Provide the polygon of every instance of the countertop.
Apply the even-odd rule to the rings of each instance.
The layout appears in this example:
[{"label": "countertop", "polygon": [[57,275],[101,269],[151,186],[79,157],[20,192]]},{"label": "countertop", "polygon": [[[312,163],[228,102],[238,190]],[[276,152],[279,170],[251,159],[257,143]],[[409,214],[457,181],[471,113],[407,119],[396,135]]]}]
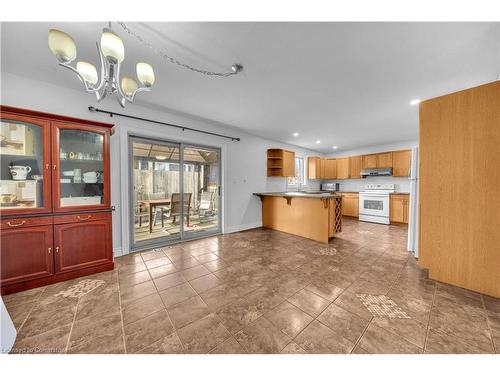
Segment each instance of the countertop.
[{"label": "countertop", "polygon": [[269,196],[286,197],[290,197],[313,198],[317,199],[332,198],[340,198],[341,196],[340,194],[336,193],[324,192],[326,193],[316,193],[296,192],[265,192],[261,193],[254,193],[254,195],[259,196]]}]

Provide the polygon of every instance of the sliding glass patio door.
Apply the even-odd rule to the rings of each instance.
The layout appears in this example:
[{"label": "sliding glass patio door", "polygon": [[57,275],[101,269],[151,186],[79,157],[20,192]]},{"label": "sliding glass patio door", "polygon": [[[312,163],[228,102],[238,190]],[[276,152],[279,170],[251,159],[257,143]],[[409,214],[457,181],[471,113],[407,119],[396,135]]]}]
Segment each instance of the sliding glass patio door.
[{"label": "sliding glass patio door", "polygon": [[219,206],[220,184],[220,159],[218,150],[204,147],[183,145],[182,150],[183,173],[182,188],[184,192],[185,202],[185,218],[183,230],[184,238],[192,238],[218,232],[219,230]]},{"label": "sliding glass patio door", "polygon": [[129,141],[131,178],[130,182],[131,192],[131,249],[142,249],[213,234],[220,233],[220,151],[216,149],[166,141],[131,136]]}]

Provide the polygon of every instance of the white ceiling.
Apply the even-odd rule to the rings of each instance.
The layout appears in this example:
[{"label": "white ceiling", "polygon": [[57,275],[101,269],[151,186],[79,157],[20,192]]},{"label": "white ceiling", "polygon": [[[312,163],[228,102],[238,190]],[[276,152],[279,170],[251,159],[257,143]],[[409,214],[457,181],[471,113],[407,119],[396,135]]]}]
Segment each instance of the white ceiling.
[{"label": "white ceiling", "polygon": [[[332,145],[338,145],[338,151],[370,145],[418,139],[418,108],[408,105],[413,98],[427,98],[495,80],[499,68],[500,23],[128,23],[127,25],[150,42],[182,61],[210,70],[228,70],[234,61],[244,65],[244,73],[228,78],[207,77],[184,69],[163,60],[131,37],[116,23],[113,27],[124,40],[126,54],[123,71],[133,75],[135,63],[142,60],[153,64],[158,81],[152,92],[141,94],[138,102],[202,117],[242,129],[247,132],[323,152],[331,152]],[[98,64],[95,44],[105,23],[2,23],[1,55],[2,71],[50,82],[66,87],[80,89],[80,83],[70,72],[58,67],[47,46],[47,32],[49,28],[59,28],[72,35],[77,42],[78,58]],[[299,132],[301,136],[294,138],[292,132]]]}]

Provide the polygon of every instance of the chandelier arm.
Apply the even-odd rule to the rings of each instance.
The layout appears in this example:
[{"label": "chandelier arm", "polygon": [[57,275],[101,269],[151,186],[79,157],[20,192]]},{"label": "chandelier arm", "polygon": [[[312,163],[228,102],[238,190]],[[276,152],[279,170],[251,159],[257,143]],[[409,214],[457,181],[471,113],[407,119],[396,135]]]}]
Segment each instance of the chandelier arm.
[{"label": "chandelier arm", "polygon": [[66,68],[70,70],[76,74],[83,84],[87,93],[92,93],[96,92],[96,89],[94,88],[89,87],[89,86],[83,77],[78,71],[78,70],[71,66],[71,65],[64,63],[59,63],[59,65]]},{"label": "chandelier arm", "polygon": [[105,85],[106,79],[106,63],[98,42],[96,42],[97,51],[98,51],[100,70],[100,75],[98,84],[96,85],[96,89],[99,93]]},{"label": "chandelier arm", "polygon": [[120,70],[121,64],[119,63],[117,64],[116,65],[116,69],[114,74],[115,76],[117,95],[117,97],[120,97],[126,100],[131,103],[132,103],[133,99],[129,98],[129,96],[125,93],[123,91],[121,87],[120,76]]},{"label": "chandelier arm", "polygon": [[135,99],[135,95],[139,92],[147,92],[151,91],[151,89],[150,87],[142,86],[144,87],[139,87],[139,88],[135,90],[131,96],[131,100],[129,101],[133,102]]}]

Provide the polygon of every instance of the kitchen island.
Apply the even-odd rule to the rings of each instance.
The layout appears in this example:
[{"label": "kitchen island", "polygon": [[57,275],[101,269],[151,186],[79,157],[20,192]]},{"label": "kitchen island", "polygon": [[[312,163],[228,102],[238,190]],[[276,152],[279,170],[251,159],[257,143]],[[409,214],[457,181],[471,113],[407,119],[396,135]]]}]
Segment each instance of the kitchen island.
[{"label": "kitchen island", "polygon": [[330,238],[341,231],[342,227],[342,215],[341,211],[342,199],[341,194],[335,193],[279,192],[271,193],[253,193],[261,198],[262,206],[262,221],[263,227],[277,230],[311,239],[324,243],[328,243]]}]

